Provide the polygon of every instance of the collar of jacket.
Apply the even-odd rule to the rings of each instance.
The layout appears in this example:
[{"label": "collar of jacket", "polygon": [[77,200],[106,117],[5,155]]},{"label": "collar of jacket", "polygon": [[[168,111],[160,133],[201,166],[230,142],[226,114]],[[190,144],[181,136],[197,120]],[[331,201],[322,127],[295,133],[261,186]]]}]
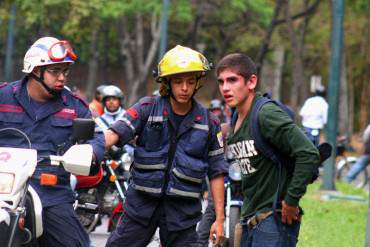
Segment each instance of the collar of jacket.
[{"label": "collar of jacket", "polygon": [[[29,115],[34,119],[36,119],[36,116],[32,109],[30,101],[30,98],[27,91],[27,85],[29,77],[25,76],[23,79],[15,82],[12,84],[14,96],[22,107],[24,108],[28,115]],[[66,93],[69,93],[69,91],[65,89],[64,89],[61,94],[61,95],[56,98],[49,100],[49,105],[45,111],[43,112],[41,116],[37,116],[38,121],[39,120],[50,115],[59,111],[65,107],[63,106],[69,106]]]}]

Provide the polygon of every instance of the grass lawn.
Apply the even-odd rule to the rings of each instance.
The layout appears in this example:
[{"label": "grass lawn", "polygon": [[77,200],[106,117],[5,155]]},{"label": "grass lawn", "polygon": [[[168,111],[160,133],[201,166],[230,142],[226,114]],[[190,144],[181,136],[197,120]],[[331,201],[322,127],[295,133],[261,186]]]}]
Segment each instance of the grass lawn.
[{"label": "grass lawn", "polygon": [[366,200],[366,202],[355,202],[347,200],[322,200],[320,194],[320,190],[321,182],[317,182],[309,186],[306,194],[302,199],[300,203],[305,212],[302,222],[300,234],[299,238],[298,247],[363,247],[365,242],[365,233],[367,220],[368,194],[367,190],[356,189],[349,185],[339,182],[336,183],[336,189],[346,195],[355,195],[360,196]]}]

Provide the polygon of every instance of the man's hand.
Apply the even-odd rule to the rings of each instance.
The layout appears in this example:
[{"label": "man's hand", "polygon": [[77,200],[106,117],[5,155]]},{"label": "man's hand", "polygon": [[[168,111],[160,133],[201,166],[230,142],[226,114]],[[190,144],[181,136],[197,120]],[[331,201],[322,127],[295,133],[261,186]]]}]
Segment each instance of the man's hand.
[{"label": "man's hand", "polygon": [[208,200],[209,193],[207,192],[209,191],[205,191],[203,194],[203,200]]},{"label": "man's hand", "polygon": [[105,137],[105,149],[108,150],[115,144],[119,141],[119,137],[116,133],[109,129],[104,133]]},{"label": "man's hand", "polygon": [[282,210],[281,215],[282,213],[282,217],[281,219],[283,224],[287,224],[290,225],[294,222],[292,221],[296,221],[300,220],[299,217],[299,208],[296,206],[292,206],[288,205],[285,201],[282,201]]},{"label": "man's hand", "polygon": [[[212,246],[214,247],[219,246],[221,245],[224,237],[224,221],[222,220],[216,220],[212,225],[211,227],[209,239],[212,242]],[[213,238],[214,235],[216,235],[216,239]]]},{"label": "man's hand", "polygon": [[213,242],[213,246],[217,246],[221,244],[224,236],[224,230],[223,225],[225,216],[224,211],[224,178],[223,174],[218,176],[214,177],[210,180],[210,184],[213,198],[216,216],[216,220],[213,224],[211,228],[210,235],[210,239],[212,239],[214,234],[216,235],[216,239]]}]

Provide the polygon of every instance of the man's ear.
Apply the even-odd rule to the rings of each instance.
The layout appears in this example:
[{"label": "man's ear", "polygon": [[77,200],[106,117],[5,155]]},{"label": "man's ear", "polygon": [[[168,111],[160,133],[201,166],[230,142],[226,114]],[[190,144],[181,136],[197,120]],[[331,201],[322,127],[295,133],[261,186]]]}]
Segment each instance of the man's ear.
[{"label": "man's ear", "polygon": [[248,78],[247,85],[249,90],[254,90],[257,86],[257,76],[254,74],[252,74],[249,79]]}]

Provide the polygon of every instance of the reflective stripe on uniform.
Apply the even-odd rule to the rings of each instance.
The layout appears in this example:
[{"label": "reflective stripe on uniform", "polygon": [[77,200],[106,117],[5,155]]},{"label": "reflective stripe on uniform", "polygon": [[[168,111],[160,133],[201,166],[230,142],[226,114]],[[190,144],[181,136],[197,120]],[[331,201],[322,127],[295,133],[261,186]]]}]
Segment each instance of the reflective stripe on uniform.
[{"label": "reflective stripe on uniform", "polygon": [[197,183],[201,184],[202,183],[202,179],[200,179],[188,176],[180,172],[175,168],[174,167],[173,171],[176,176],[182,179]]},{"label": "reflective stripe on uniform", "polygon": [[120,119],[119,120],[124,122],[130,127],[134,134],[135,132],[136,131],[134,126],[132,124],[127,118],[123,117]]},{"label": "reflective stripe on uniform", "polygon": [[193,127],[194,128],[208,131],[209,130],[209,126],[207,125],[198,124],[194,124]]},{"label": "reflective stripe on uniform", "polygon": [[174,194],[187,197],[198,198],[200,197],[200,193],[194,192],[189,192],[176,189],[172,188],[170,188],[169,192]]},{"label": "reflective stripe on uniform", "polygon": [[162,170],[165,169],[166,166],[163,163],[150,165],[142,164],[135,162],[134,165],[136,168],[143,169],[151,170],[160,169]]},{"label": "reflective stripe on uniform", "polygon": [[166,120],[166,119],[163,118],[163,116],[149,116],[148,121],[149,122],[162,122]]},{"label": "reflective stripe on uniform", "polygon": [[215,150],[209,152],[208,155],[210,156],[214,156],[219,155],[224,153],[224,149],[222,148]]},{"label": "reflective stripe on uniform", "polygon": [[138,190],[150,193],[160,194],[162,192],[162,188],[154,188],[142,186],[135,184],[133,184],[134,188],[137,190]]}]

